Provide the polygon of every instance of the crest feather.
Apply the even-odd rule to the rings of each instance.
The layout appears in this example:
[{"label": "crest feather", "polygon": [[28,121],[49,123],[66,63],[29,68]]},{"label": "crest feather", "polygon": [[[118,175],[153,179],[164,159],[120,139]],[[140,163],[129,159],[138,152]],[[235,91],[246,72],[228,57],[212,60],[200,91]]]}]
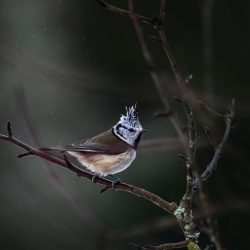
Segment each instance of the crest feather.
[{"label": "crest feather", "polygon": [[128,107],[125,106],[126,111],[126,115],[121,115],[120,121],[123,122],[131,124],[133,126],[134,126],[138,125],[139,122],[138,117],[138,113],[137,109],[136,104],[134,106]]}]

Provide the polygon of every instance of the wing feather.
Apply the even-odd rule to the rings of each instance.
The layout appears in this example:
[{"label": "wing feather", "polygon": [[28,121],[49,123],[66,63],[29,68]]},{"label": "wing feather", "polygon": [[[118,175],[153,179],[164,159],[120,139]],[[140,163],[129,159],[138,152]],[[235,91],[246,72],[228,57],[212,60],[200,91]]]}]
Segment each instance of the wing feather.
[{"label": "wing feather", "polygon": [[85,152],[101,154],[120,154],[126,151],[130,148],[130,145],[129,145],[114,135],[111,129],[109,130],[104,132],[96,136],[89,139],[82,140],[79,142],[66,146],[66,150],[68,151],[79,152]]}]

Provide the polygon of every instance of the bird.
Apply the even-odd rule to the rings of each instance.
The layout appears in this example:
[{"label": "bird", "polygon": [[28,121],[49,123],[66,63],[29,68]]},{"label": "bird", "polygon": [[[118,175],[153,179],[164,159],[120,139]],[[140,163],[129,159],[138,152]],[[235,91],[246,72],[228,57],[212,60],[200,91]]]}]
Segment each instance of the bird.
[{"label": "bird", "polygon": [[41,149],[46,151],[55,150],[61,152],[66,152],[77,159],[79,163],[93,173],[92,181],[95,182],[97,177],[99,176],[112,178],[112,185],[113,187],[122,181],[113,175],[125,170],[129,167],[136,157],[137,148],[141,138],[142,133],[148,131],[143,128],[139,121],[136,104],[130,107],[125,107],[126,111],[125,115],[121,114],[119,121],[112,127],[106,131],[100,133],[93,137],[82,140],[64,147],[46,147]]}]

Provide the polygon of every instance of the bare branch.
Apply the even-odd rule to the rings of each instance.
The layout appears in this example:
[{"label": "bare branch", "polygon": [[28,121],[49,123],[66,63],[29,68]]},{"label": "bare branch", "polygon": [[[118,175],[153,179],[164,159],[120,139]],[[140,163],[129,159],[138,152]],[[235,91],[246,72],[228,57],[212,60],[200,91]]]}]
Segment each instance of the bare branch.
[{"label": "bare branch", "polygon": [[[196,108],[197,104],[197,100],[189,90],[188,86],[191,80],[191,75],[186,78],[184,78],[169,45],[164,25],[166,14],[166,0],[160,0],[160,8],[158,17],[149,18],[135,13],[134,9],[133,0],[128,0],[128,10],[123,9],[107,3],[101,0],[94,0],[100,5],[106,9],[117,14],[130,17],[140,44],[142,54],[147,65],[159,95],[163,103],[165,110],[161,115],[167,116],[175,129],[185,150],[185,156],[183,156],[187,170],[186,183],[186,191],[182,198],[178,207],[173,203],[169,203],[158,196],[148,191],[138,187],[124,183],[120,183],[116,185],[116,189],[131,193],[136,196],[146,199],[170,213],[175,215],[183,231],[186,240],[176,243],[169,243],[156,246],[145,246],[135,245],[141,249],[158,249],[158,250],[188,247],[188,249],[200,249],[196,242],[199,235],[194,222],[192,212],[192,200],[194,191],[199,188],[199,195],[206,214],[210,231],[209,235],[212,241],[214,237],[218,239],[216,224],[211,219],[207,211],[208,205],[204,191],[202,189],[202,182],[207,180],[211,176],[215,170],[232,128],[232,121],[234,114],[234,99],[227,115],[222,115],[203,103],[199,103],[209,111],[225,119],[226,126],[222,141],[218,144],[214,141],[209,130],[205,128],[205,132],[215,148],[215,152],[212,159],[201,176],[198,176],[195,163],[195,154],[197,142],[196,119],[194,118],[192,108]],[[150,24],[158,33],[162,47],[167,57],[176,80],[180,93],[179,101],[183,106],[187,122],[187,133],[185,133],[178,117],[172,109],[170,89],[158,71],[155,63],[147,45],[141,25],[141,23]],[[8,121],[7,128],[8,135],[0,135],[0,140],[5,140],[27,150],[27,152],[19,155],[19,158],[30,155],[34,155],[53,163],[64,167],[75,173],[80,177],[86,178],[90,180],[93,179],[93,174],[86,171],[70,163],[66,155],[64,155],[64,160],[48,154],[40,149],[36,149],[12,136],[10,123]],[[105,187],[100,192],[104,192],[112,188],[112,182],[101,177],[97,177],[95,182]]]},{"label": "bare branch", "polygon": [[28,150],[27,152],[23,153],[17,155],[18,158],[22,158],[27,156],[32,155],[32,152]]},{"label": "bare branch", "polygon": [[170,97],[168,88],[156,69],[156,66],[146,43],[143,32],[138,19],[134,12],[134,8],[133,3],[132,1],[128,1],[129,13],[129,15],[131,19],[136,33],[139,41],[144,59],[147,64],[149,69],[150,69],[150,74],[165,108],[166,113],[172,115],[169,115],[169,119],[179,137],[184,148],[187,146],[186,141],[186,135],[182,132],[182,127],[178,118],[175,113],[171,111],[172,109],[170,102],[171,98]]},{"label": "bare branch", "polygon": [[[50,155],[23,142],[12,136],[7,136],[0,133],[0,139],[14,144],[26,150],[31,154],[37,156],[57,165],[64,167],[77,174],[77,176],[86,178],[90,180],[93,178],[93,174],[86,171],[74,165],[54,156]],[[154,204],[168,212],[168,213],[173,214],[177,206],[173,203],[170,203],[158,196],[144,189],[131,185],[124,183],[115,185],[116,189],[130,193],[138,197],[148,200]],[[97,177],[95,182],[101,185],[112,187],[112,182],[108,180],[101,177]]]},{"label": "bare branch", "polygon": [[166,54],[170,64],[175,77],[177,81],[178,86],[183,96],[186,91],[186,87],[184,78],[183,78],[179,68],[177,64],[176,60],[170,48],[167,38],[165,30],[162,25],[159,30],[159,34],[162,42],[162,46]]},{"label": "bare branch", "polygon": [[187,247],[189,242],[187,241],[180,241],[182,242],[172,243],[168,243],[156,246],[144,245],[143,245],[132,243],[130,245],[135,248],[142,250],[161,250],[174,249]]},{"label": "bare branch", "polygon": [[[202,173],[200,177],[201,181],[206,181],[213,173],[216,170],[218,162],[220,158],[226,143],[229,137],[232,127],[232,122],[234,115],[235,99],[233,99],[229,108],[229,113],[225,115],[225,122],[226,126],[224,134],[222,139],[219,145],[216,147],[214,155],[211,161],[207,166],[203,173]],[[196,179],[194,182],[194,188],[198,188],[199,184],[199,180]]]},{"label": "bare branch", "polygon": [[207,136],[209,141],[212,146],[216,149],[216,148],[218,145],[218,144],[216,140],[212,134],[210,130],[206,125],[204,129],[206,136]]},{"label": "bare branch", "polygon": [[[130,12],[129,11],[115,6],[107,3],[105,1],[99,0],[95,0],[98,4],[108,10],[117,14],[125,16],[129,16],[130,14]],[[135,14],[138,19],[144,23],[152,25],[155,25],[156,20],[154,18],[150,18],[137,14]]]},{"label": "bare branch", "polygon": [[198,104],[202,107],[206,109],[206,110],[219,117],[224,118],[224,115],[220,113],[217,111],[216,111],[203,101],[202,100],[198,100]]}]

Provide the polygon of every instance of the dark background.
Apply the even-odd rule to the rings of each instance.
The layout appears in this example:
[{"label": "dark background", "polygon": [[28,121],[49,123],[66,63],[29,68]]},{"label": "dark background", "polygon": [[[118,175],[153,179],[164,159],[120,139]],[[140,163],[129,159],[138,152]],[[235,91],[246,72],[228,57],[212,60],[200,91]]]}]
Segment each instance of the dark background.
[{"label": "dark background", "polygon": [[[153,118],[154,112],[162,109],[162,105],[145,65],[134,29],[129,18],[118,16],[105,10],[90,0],[83,1],[49,0],[1,0],[0,6],[0,132],[5,133],[6,120],[11,120],[15,136],[33,145],[64,145],[95,134],[111,127],[117,121],[125,106],[138,103],[141,123],[151,131],[144,136],[144,140],[167,138],[165,147],[139,148],[136,160],[129,169],[118,176],[127,182],[140,186],[162,196],[169,201],[179,201],[185,190],[185,168],[178,156],[182,151],[175,139],[169,144],[168,139],[175,138],[176,134],[167,120]],[[103,245],[108,249],[128,249],[128,242],[140,242],[150,244],[158,244],[182,240],[182,233],[176,224],[153,230],[148,233],[144,232],[147,227],[162,219],[166,221],[167,215],[160,209],[148,202],[125,193],[111,190],[99,195],[100,187],[77,177],[69,171],[44,162],[40,159],[33,157],[18,159],[16,155],[24,151],[4,142],[0,143],[0,244],[3,249],[102,249]],[[250,248],[248,235],[250,218],[249,183],[249,92],[249,13],[250,3],[246,1],[215,0],[212,17],[212,37],[213,50],[212,79],[207,84],[206,65],[204,61],[204,25],[202,21],[202,1],[187,1],[173,0],[167,2],[167,32],[171,46],[184,75],[193,74],[192,89],[204,99],[210,101],[210,105],[224,112],[232,97],[236,97],[236,117],[231,137],[217,171],[206,186],[209,191],[209,199],[217,214],[222,240],[227,249],[246,249]],[[172,83],[173,77],[167,60],[159,44],[148,37],[157,33],[149,27],[143,26],[151,52],[155,59],[159,68]],[[136,1],[136,7],[139,12],[147,16],[152,16],[158,13],[158,1]],[[206,147],[200,150],[198,156],[200,167],[204,168],[212,155],[212,150]],[[222,136],[223,123],[210,116],[218,139]],[[127,8],[126,1],[112,1],[122,7]],[[208,241],[204,234],[200,239],[203,247]]]}]

